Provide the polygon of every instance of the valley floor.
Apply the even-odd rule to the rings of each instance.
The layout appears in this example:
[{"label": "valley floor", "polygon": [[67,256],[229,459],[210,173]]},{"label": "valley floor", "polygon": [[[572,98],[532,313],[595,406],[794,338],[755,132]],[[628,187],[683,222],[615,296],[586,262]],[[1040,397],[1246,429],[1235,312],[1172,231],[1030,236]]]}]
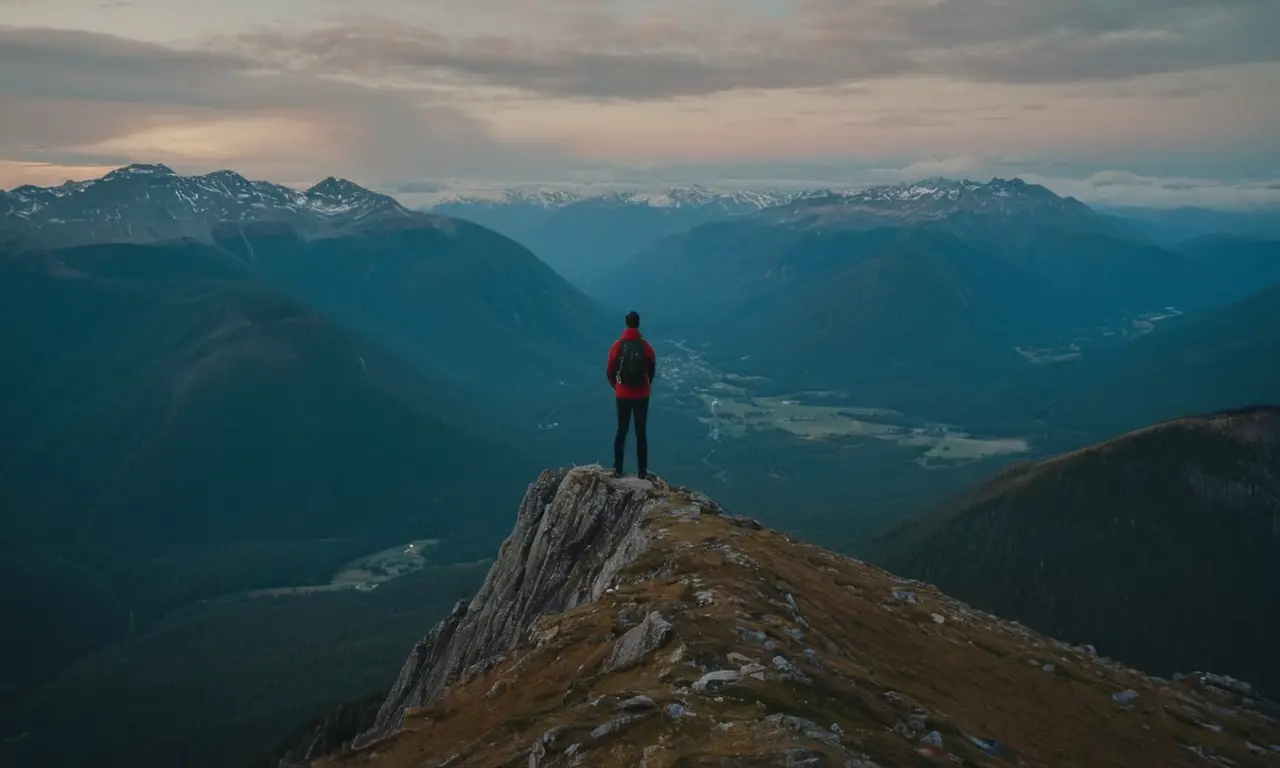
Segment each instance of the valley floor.
[{"label": "valley floor", "polygon": [[859,402],[847,392],[811,391],[769,396],[758,391],[769,383],[761,377],[748,377],[718,370],[684,340],[670,340],[663,343],[664,384],[669,388],[668,400],[694,412],[709,427],[708,438],[714,442],[729,439],[741,439],[768,432],[813,441],[868,436],[900,446],[918,449],[912,459],[924,467],[953,466],[993,456],[1024,454],[1031,450],[1029,436],[974,437],[959,425],[932,423],[895,410]]}]

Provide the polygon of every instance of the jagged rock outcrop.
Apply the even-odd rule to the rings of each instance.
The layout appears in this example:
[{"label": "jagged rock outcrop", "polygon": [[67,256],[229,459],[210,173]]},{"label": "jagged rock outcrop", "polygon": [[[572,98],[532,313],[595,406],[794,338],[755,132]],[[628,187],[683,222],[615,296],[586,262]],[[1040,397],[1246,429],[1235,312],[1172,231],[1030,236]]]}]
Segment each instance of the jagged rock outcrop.
[{"label": "jagged rock outcrop", "polygon": [[912,765],[1055,766],[1268,766],[1280,759],[1280,708],[1237,679],[1198,673],[1168,681],[1139,673],[1087,647],[1065,644],[972,608],[932,588],[726,515],[704,496],[662,483],[612,479],[596,467],[545,473],[532,487],[483,589],[418,644],[372,728],[354,746],[313,763],[318,768],[399,768],[637,766],[667,768],[690,765],[883,767]]},{"label": "jagged rock outcrop", "polygon": [[646,548],[648,538],[638,523],[666,485],[660,479],[612,478],[597,466],[545,472],[530,486],[520,507],[514,530],[503,545],[481,589],[469,603],[462,602],[413,649],[380,710],[374,726],[353,741],[356,749],[396,732],[407,709],[433,703],[449,685],[462,680],[468,680],[500,663],[539,616],[558,613],[597,599],[615,582],[619,572]]}]

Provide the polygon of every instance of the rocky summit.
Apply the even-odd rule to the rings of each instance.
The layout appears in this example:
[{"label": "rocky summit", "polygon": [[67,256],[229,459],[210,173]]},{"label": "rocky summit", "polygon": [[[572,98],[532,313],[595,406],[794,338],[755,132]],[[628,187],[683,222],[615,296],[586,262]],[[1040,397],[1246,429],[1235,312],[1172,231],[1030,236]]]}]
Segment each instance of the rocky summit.
[{"label": "rocky summit", "polygon": [[[528,490],[515,525],[474,600],[462,603],[416,646],[376,716],[362,722],[332,718],[285,762],[330,766],[442,767],[447,766],[885,766],[1280,766],[1280,710],[1239,680],[1207,673],[1189,673],[1166,681],[1108,660],[1105,648],[1070,646],[969,607],[929,586],[789,538],[724,510],[706,496],[656,479],[614,478],[597,466],[545,472]],[[340,744],[340,748],[320,757],[317,745]],[[351,732],[332,733],[338,721]]]}]

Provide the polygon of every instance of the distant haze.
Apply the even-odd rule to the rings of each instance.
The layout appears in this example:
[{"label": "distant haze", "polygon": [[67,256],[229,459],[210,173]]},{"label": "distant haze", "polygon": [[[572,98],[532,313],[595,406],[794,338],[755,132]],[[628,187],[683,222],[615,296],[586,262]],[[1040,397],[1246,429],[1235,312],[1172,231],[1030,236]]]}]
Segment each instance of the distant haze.
[{"label": "distant haze", "polygon": [[1280,2],[1129,0],[1083,4],[1060,0],[650,0],[432,0],[366,0],[357,7],[337,0],[230,0],[173,4],[152,0],[0,0],[0,188],[89,178],[130,162],[163,162],[186,174],[231,168],[252,177],[303,187],[333,174],[397,195],[408,203],[441,190],[528,183],[654,185],[696,182],[724,186],[853,186],[941,176],[980,178],[1017,175],[1088,202],[1163,208],[1194,206],[1228,209],[1280,206]]}]

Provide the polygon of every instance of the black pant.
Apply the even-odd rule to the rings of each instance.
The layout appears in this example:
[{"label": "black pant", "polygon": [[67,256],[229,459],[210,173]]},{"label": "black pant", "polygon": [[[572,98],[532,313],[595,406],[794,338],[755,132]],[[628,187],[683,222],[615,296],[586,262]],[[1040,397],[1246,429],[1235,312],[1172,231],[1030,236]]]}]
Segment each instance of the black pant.
[{"label": "black pant", "polygon": [[623,467],[626,441],[633,413],[635,422],[637,461],[640,474],[645,474],[647,470],[647,417],[649,405],[649,398],[634,399],[616,398],[618,424],[614,444],[614,468],[621,474]]}]

